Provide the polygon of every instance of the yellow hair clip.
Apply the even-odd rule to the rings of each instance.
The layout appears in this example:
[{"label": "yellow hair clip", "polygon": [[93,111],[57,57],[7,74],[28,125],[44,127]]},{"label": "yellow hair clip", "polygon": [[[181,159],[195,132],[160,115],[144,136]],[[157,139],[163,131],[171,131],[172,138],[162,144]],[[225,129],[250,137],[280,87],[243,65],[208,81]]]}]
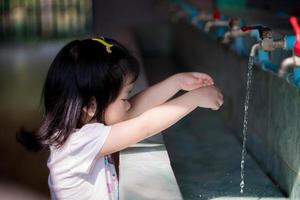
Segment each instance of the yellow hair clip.
[{"label": "yellow hair clip", "polygon": [[107,43],[104,39],[104,37],[100,36],[102,37],[96,38],[91,39],[95,41],[96,41],[102,44],[106,47],[106,51],[109,53],[112,53],[111,49],[112,45],[113,47],[114,45]]}]

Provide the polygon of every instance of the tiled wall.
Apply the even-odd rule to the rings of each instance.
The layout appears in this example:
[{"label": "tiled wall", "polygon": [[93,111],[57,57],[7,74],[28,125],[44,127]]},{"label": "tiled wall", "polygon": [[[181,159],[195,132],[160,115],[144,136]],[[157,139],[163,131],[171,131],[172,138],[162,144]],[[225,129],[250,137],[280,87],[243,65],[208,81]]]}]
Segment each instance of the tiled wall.
[{"label": "tiled wall", "polygon": [[[291,199],[295,200],[300,198],[300,128],[299,124],[300,102],[299,90],[290,85],[284,80],[279,78],[269,72],[261,70],[258,65],[254,69],[249,112],[247,143],[248,152],[258,161],[262,168],[288,195]],[[244,102],[246,91],[247,58],[243,58],[237,55],[223,46],[217,41],[210,38],[206,35],[187,24],[183,22],[172,25],[173,43],[173,49],[177,59],[190,71],[198,71],[207,73],[213,76],[216,84],[222,91],[225,97],[225,103],[221,110],[225,123],[231,128],[238,139],[242,140],[242,129],[244,113]]]}]

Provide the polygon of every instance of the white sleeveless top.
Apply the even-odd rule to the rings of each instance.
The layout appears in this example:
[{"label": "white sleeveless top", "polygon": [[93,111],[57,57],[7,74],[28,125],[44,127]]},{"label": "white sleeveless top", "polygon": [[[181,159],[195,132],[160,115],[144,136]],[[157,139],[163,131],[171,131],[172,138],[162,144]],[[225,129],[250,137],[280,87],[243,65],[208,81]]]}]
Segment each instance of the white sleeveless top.
[{"label": "white sleeveless top", "polygon": [[48,179],[48,184],[52,200],[61,199],[92,200],[107,200],[105,199],[113,200],[118,199],[118,180],[113,160],[109,154],[96,160],[95,158],[97,154],[101,149],[111,130],[111,126],[106,126],[101,123],[92,123],[84,125],[81,129],[76,129],[74,133],[71,134],[64,145],[60,149],[56,149],[50,146],[50,155],[47,164],[50,171]]}]

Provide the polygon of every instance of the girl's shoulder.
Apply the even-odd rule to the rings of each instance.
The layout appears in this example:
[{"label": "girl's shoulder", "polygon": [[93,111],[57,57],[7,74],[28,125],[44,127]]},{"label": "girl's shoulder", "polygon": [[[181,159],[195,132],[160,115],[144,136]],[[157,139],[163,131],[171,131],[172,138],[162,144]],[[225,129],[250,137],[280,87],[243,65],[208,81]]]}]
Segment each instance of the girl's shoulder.
[{"label": "girl's shoulder", "polygon": [[96,122],[92,123],[89,123],[84,125],[80,128],[76,128],[72,134],[72,135],[77,136],[82,136],[87,137],[91,136],[95,134],[95,135],[99,135],[101,132],[110,127],[111,126],[107,126],[102,123]]},{"label": "girl's shoulder", "polygon": [[90,123],[86,124],[79,129],[75,129],[75,130],[71,135],[69,139],[70,139],[70,143],[73,145],[83,145],[92,141],[97,140],[105,140],[109,132],[110,132],[111,126],[107,126],[102,123],[95,122],[97,123]]},{"label": "girl's shoulder", "polygon": [[[99,139],[105,135],[103,132],[105,132],[105,130],[110,129],[110,126],[106,126],[102,123],[94,122],[96,123],[89,123],[84,125],[80,128],[76,128],[70,135],[64,144],[58,149],[54,146],[56,145],[51,146],[50,144],[50,150],[55,151],[60,151],[67,148],[67,146],[70,147],[70,146],[74,147],[78,146],[77,147],[84,145],[90,141],[99,138]],[[57,131],[54,135],[57,133],[58,133]]]},{"label": "girl's shoulder", "polygon": [[54,168],[54,166],[58,167],[67,165],[73,172],[77,172],[88,173],[98,153],[102,147],[110,131],[111,126],[107,126],[101,123],[91,123],[83,126],[79,129],[76,129],[69,137],[63,146],[63,147],[56,151],[51,151],[51,155],[49,161],[48,159],[48,164],[49,168]]}]

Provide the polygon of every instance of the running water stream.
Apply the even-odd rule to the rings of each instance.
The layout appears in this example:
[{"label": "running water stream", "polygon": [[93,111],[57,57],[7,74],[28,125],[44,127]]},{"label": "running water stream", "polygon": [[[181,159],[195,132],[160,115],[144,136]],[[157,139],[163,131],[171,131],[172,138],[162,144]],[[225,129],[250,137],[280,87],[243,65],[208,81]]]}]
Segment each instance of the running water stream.
[{"label": "running water stream", "polygon": [[247,85],[245,102],[244,111],[243,130],[243,145],[242,149],[241,168],[241,178],[240,189],[240,193],[243,193],[244,191],[245,182],[244,177],[244,170],[246,151],[246,143],[247,137],[248,119],[248,109],[249,105],[250,93],[252,78],[252,74],[254,61],[254,57],[250,56],[249,59],[248,64],[247,81]]}]

